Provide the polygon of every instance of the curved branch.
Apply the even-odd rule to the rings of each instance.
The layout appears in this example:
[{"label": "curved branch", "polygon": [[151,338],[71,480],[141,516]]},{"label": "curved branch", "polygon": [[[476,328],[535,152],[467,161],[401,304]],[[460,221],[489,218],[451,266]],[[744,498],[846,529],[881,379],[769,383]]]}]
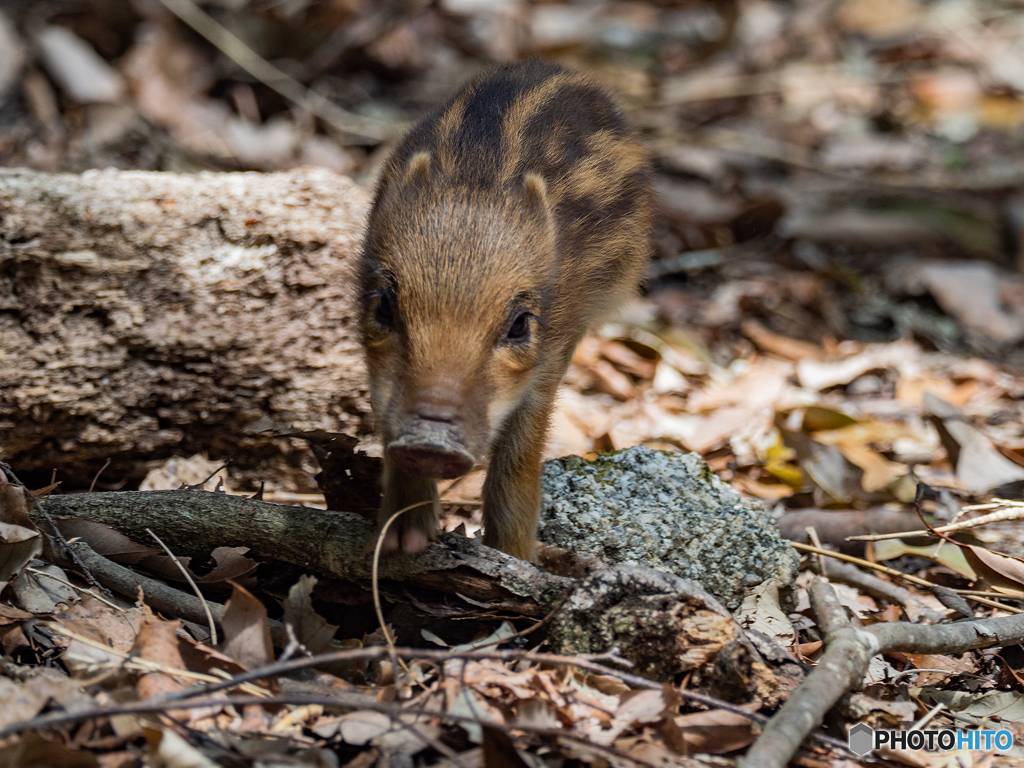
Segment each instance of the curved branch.
[{"label": "curved branch", "polygon": [[852,627],[830,584],[819,578],[812,583],[811,600],[819,625],[826,629],[826,650],[815,668],[768,723],[761,735],[738,765],[744,768],[784,768],[799,748],[803,740],[819,725],[830,708],[846,693],[861,687],[871,659],[882,653],[898,651],[920,654],[956,654],[975,649],[1024,643],[1024,614],[966,621],[935,626],[926,626],[900,622],[881,623],[867,628]]}]

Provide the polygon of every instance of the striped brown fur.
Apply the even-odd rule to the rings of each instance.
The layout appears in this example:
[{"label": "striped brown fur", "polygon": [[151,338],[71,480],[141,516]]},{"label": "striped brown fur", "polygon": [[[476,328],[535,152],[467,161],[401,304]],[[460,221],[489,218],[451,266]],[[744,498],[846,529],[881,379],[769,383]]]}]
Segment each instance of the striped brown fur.
[{"label": "striped brown fur", "polygon": [[383,520],[405,505],[433,499],[433,505],[404,514],[385,548],[412,552],[423,548],[436,527],[436,478],[459,476],[476,463],[490,463],[484,490],[485,542],[518,557],[532,558],[538,506],[540,461],[554,395],[577,344],[589,325],[611,311],[633,293],[648,253],[651,211],[650,168],[647,154],[611,97],[581,74],[538,61],[499,67],[470,83],[408,133],[384,165],[370,217],[360,271],[364,299],[361,323],[373,403],[385,449]]}]

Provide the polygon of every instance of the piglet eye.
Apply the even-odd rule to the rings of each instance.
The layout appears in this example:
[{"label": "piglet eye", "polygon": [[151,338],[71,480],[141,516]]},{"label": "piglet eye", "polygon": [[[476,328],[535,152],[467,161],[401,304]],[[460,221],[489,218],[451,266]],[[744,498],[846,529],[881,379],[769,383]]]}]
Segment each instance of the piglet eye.
[{"label": "piglet eye", "polygon": [[379,295],[376,309],[374,315],[374,320],[379,324],[389,328],[393,327],[395,319],[393,305],[393,299],[386,290]]},{"label": "piglet eye", "polygon": [[527,338],[529,334],[529,323],[530,313],[523,312],[519,314],[514,320],[507,333],[507,339],[514,341],[521,341]]}]

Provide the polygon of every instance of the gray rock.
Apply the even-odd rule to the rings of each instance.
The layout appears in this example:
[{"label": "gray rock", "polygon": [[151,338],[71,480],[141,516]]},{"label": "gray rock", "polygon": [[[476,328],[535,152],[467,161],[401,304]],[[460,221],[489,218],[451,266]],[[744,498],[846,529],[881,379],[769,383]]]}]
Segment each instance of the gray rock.
[{"label": "gray rock", "polygon": [[544,469],[539,538],[542,542],[581,554],[593,556],[608,564],[644,565],[699,583],[732,611],[739,607],[745,590],[767,581],[776,581],[785,604],[792,597],[799,556],[780,536],[776,522],[759,502],[745,500],[714,475],[699,456],[637,447],[603,455],[591,462],[575,455],[546,462]]},{"label": "gray rock", "polygon": [[799,662],[771,640],[753,631],[746,631],[716,599],[696,584],[659,570],[635,566],[619,565],[598,569],[577,581],[551,620],[547,640],[552,652],[560,655],[613,654],[631,661],[631,672],[653,680],[672,682],[680,673],[689,672],[688,687],[734,702],[757,700],[769,708],[784,700],[803,677]]}]

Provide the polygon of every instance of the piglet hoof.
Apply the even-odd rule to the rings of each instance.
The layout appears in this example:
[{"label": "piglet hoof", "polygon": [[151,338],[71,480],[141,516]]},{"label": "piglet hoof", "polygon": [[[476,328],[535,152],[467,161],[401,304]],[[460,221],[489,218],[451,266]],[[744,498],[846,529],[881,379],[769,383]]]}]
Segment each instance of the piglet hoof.
[{"label": "piglet hoof", "polygon": [[[437,513],[432,503],[425,503],[406,510],[390,523],[386,530],[381,546],[381,552],[391,554],[404,554],[413,555],[425,550],[429,542],[437,540]],[[389,506],[379,512],[378,526],[383,526],[396,510]]]}]

